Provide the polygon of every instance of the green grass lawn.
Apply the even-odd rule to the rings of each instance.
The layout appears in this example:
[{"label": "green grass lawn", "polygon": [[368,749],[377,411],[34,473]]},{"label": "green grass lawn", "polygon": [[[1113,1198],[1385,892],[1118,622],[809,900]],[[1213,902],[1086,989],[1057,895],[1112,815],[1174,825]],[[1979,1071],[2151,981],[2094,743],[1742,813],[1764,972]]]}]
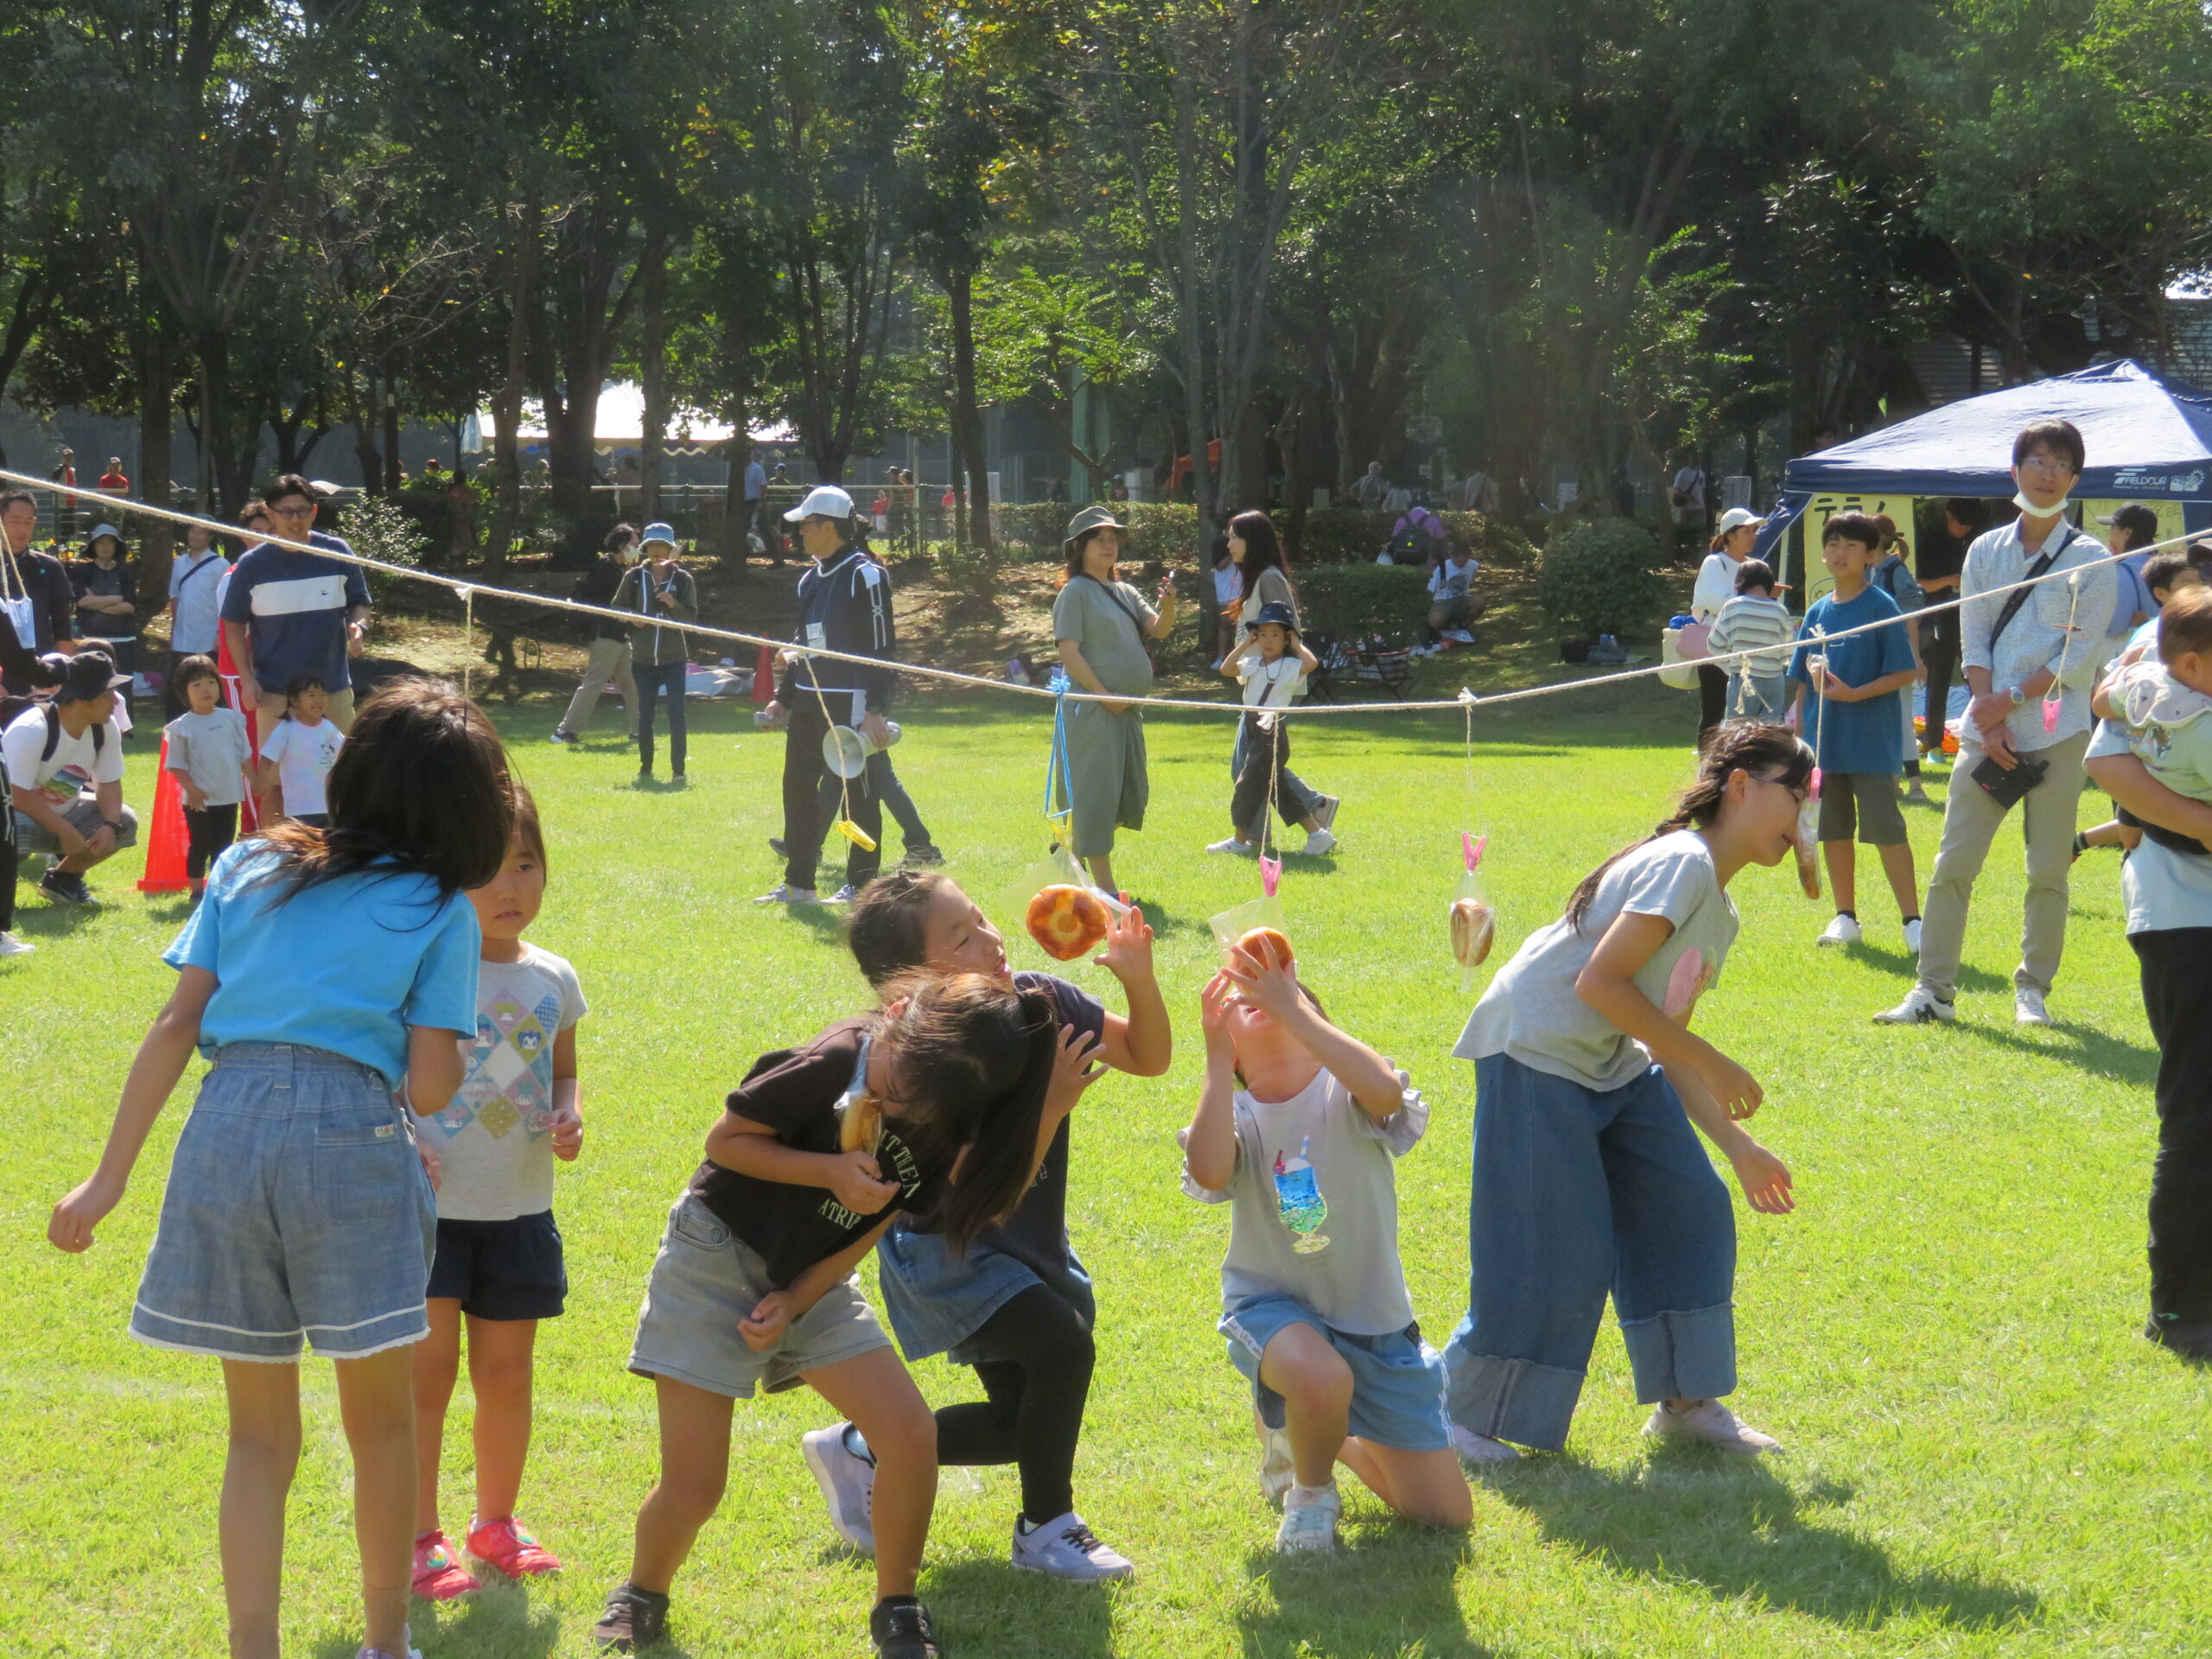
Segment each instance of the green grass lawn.
[{"label": "green grass lawn", "polygon": [[[2019,922],[2018,837],[1999,836],[1974,922],[1957,1028],[1889,1031],[1866,1023],[1909,985],[1911,969],[1879,878],[1862,883],[1868,944],[1842,956],[1812,948],[1824,918],[1787,869],[1747,871],[1735,887],[1745,931],[1700,1026],[1766,1086],[1758,1130],[1795,1167],[1798,1213],[1740,1219],[1741,1412],[1789,1449],[1756,1465],[1646,1449],[1617,1335],[1603,1333],[1571,1446],[1484,1485],[1465,1537],[1399,1525],[1348,1478],[1345,1553],[1294,1566],[1274,1560],[1243,1389],[1213,1332],[1226,1216],[1179,1195],[1174,1135],[1195,1098],[1197,992],[1214,957],[1205,918],[1258,892],[1253,867],[1199,852],[1226,829],[1228,722],[1194,718],[1153,723],[1154,817],[1118,864],[1154,917],[1179,1051],[1165,1080],[1109,1079],[1078,1112],[1071,1227],[1100,1285],[1099,1364],[1077,1484],[1081,1510],[1140,1570],[1116,1591],[1043,1582],[1006,1564],[1016,1491],[1011,1471],[946,1472],[922,1587],[952,1654],[973,1656],[2009,1655],[2201,1653],[2212,1612],[2202,1553],[2212,1521],[2204,1440],[2212,1384],[2144,1343],[2143,1203],[2153,1135],[2152,1071],[2112,861],[2084,861],[2053,1029],[2016,1032],[2006,993]],[[554,877],[535,938],[575,961],[593,1008],[580,1037],[588,1140],[557,1196],[573,1288],[569,1313],[541,1335],[537,1439],[523,1515],[569,1566],[559,1581],[418,1618],[425,1652],[520,1659],[581,1651],[657,1463],[652,1388],[621,1368],[664,1211],[750,1058],[868,1002],[830,919],[753,908],[774,879],[781,740],[756,734],[741,709],[695,715],[690,791],[639,791],[611,709],[582,751],[547,746],[550,707],[497,710],[546,815]],[[132,1344],[124,1328],[188,1084],[159,1124],[130,1194],[88,1256],[64,1258],[42,1242],[48,1206],[92,1167],[131,1052],[171,980],[156,958],[185,913],[181,899],[140,899],[130,855],[96,881],[111,903],[89,919],[49,909],[26,886],[19,928],[39,950],[0,969],[6,1103],[28,1127],[0,1168],[0,1315],[16,1333],[0,1371],[0,1646],[16,1654],[217,1654],[222,1642],[214,1518],[225,1428],[217,1366]],[[1464,1308],[1471,1067],[1446,1057],[1467,1009],[1445,928],[1462,827],[1489,830],[1503,959],[1605,853],[1648,828],[1688,766],[1694,699],[1643,684],[1481,716],[1471,804],[1455,716],[1301,723],[1296,766],[1345,802],[1332,858],[1290,861],[1283,888],[1303,970],[1345,1027],[1406,1065],[1437,1106],[1430,1139],[1400,1166],[1406,1263],[1426,1332],[1440,1343]],[[862,1653],[871,1570],[836,1547],[797,1444],[826,1412],[806,1391],[740,1406],[730,1494],[677,1587],[674,1653],[804,1656]],[[960,878],[1018,936],[997,895],[1039,852],[1047,720],[996,704],[912,710],[899,766]],[[286,1651],[344,1659],[359,1637],[345,1454],[327,1366],[308,1363],[309,1442],[290,1516]],[[448,1439],[448,1525],[469,1505],[464,1386]],[[918,1375],[933,1403],[979,1396],[965,1370],[931,1362]],[[1910,812],[1924,881],[1939,816]],[[130,798],[150,799],[151,758],[133,755]],[[1102,969],[1072,973],[1113,999]]]}]

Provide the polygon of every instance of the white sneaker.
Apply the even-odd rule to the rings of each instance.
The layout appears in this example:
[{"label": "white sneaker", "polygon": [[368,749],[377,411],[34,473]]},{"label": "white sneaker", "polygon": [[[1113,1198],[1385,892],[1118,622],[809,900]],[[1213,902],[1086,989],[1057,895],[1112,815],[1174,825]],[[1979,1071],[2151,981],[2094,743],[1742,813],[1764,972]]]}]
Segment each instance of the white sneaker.
[{"label": "white sneaker", "polygon": [[1254,1424],[1262,1443],[1262,1459],[1258,1476],[1263,1495],[1271,1508],[1281,1510],[1286,1495],[1294,1483],[1294,1464],[1286,1432],[1268,1427],[1255,1413]]},{"label": "white sneaker", "polygon": [[1323,828],[1308,833],[1300,852],[1308,855],[1324,855],[1332,850],[1338,840],[1329,830]]},{"label": "white sneaker", "polygon": [[1018,1517],[1012,1542],[1012,1564],[1017,1568],[1039,1572],[1070,1582],[1086,1583],[1126,1579],[1133,1575],[1133,1563],[1099,1541],[1077,1513],[1071,1511],[1050,1522],[1027,1529]]},{"label": "white sneaker", "polygon": [[1205,850],[1210,853],[1248,856],[1251,855],[1253,849],[1251,843],[1233,836],[1219,842],[1208,844]]},{"label": "white sneaker", "polygon": [[1707,1400],[1680,1413],[1662,1403],[1655,1410],[1643,1432],[1649,1437],[1691,1439],[1732,1452],[1756,1455],[1781,1450],[1777,1440],[1746,1426],[1717,1400]]},{"label": "white sneaker", "polygon": [[2031,988],[2022,987],[2015,990],[2015,1016],[2017,1024],[2027,1027],[2048,1027],[2052,1023],[2046,1007],[2044,994]]},{"label": "white sneaker", "polygon": [[1872,1015],[1873,1022],[1892,1025],[1909,1025],[1930,1022],[1950,1023],[1956,1020],[1955,1002],[1939,999],[1924,986],[1916,985],[1900,1005]]},{"label": "white sneaker", "polygon": [[786,883],[779,883],[777,887],[753,900],[758,905],[782,904],[786,905],[820,903],[817,890],[792,887]]},{"label": "white sneaker", "polygon": [[1448,1430],[1452,1448],[1464,1464],[1478,1467],[1517,1462],[1522,1455],[1516,1447],[1488,1436],[1474,1433],[1453,1422]]},{"label": "white sneaker", "polygon": [[1906,948],[1916,957],[1920,949],[1922,929],[1922,922],[1918,918],[1904,923],[1903,927],[1904,938]]},{"label": "white sneaker", "polygon": [[858,899],[860,889],[850,882],[843,883],[826,902],[831,905],[844,905],[855,902]]},{"label": "white sneaker", "polygon": [[1318,1490],[1294,1485],[1286,1497],[1284,1511],[1276,1538],[1277,1551],[1283,1554],[1305,1552],[1332,1553],[1338,1548],[1338,1526],[1342,1500],[1333,1482]]},{"label": "white sneaker", "polygon": [[1864,934],[1861,925],[1854,918],[1840,913],[1833,918],[1816,940],[1817,944],[1824,947],[1854,944],[1861,942]]},{"label": "white sneaker", "polygon": [[0,959],[32,952],[36,948],[29,943],[19,939],[10,932],[0,931]]},{"label": "white sneaker", "polygon": [[872,1492],[876,1471],[874,1463],[856,1454],[849,1442],[850,1424],[842,1422],[809,1433],[802,1437],[802,1451],[827,1503],[833,1528],[859,1554],[872,1558],[876,1551],[872,1528]]}]

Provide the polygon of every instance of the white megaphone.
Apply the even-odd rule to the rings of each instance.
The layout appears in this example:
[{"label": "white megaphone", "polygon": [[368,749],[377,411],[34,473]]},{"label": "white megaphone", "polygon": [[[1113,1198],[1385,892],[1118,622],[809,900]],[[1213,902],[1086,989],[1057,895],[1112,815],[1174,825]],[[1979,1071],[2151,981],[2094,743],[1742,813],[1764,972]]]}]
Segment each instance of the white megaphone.
[{"label": "white megaphone", "polygon": [[[837,776],[849,780],[861,777],[868,758],[878,750],[865,734],[850,727],[836,726],[823,735],[822,748],[824,764]],[[899,723],[887,721],[888,735],[885,747],[896,743],[903,734]]]}]

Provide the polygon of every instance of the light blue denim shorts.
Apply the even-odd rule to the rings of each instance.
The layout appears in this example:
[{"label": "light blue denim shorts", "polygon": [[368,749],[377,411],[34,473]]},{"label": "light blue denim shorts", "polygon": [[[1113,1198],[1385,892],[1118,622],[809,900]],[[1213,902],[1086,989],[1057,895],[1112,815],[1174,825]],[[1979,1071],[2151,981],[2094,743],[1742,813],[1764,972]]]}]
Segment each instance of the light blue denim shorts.
[{"label": "light blue denim shorts", "polygon": [[1348,1425],[1350,1433],[1376,1444],[1408,1451],[1441,1450],[1451,1445],[1446,1408],[1446,1373],[1443,1357],[1421,1338],[1418,1325],[1378,1336],[1355,1335],[1331,1328],[1314,1310],[1291,1295],[1277,1293],[1245,1297],[1227,1309],[1217,1328],[1228,1339],[1230,1361],[1251,1382],[1255,1408],[1268,1428],[1285,1427],[1285,1402],[1259,1381],[1260,1361],[1268,1343],[1291,1324],[1306,1324],[1328,1340],[1352,1372],[1354,1386]]},{"label": "light blue denim shorts", "polygon": [[347,1360],[420,1340],[429,1333],[424,1296],[435,1242],[435,1200],[401,1109],[375,1071],[327,1051],[287,1044],[231,1044],[219,1051],[177,1141],[155,1238],[130,1320],[131,1335],[153,1346],[241,1361],[296,1361],[305,1344],[323,1357]]}]

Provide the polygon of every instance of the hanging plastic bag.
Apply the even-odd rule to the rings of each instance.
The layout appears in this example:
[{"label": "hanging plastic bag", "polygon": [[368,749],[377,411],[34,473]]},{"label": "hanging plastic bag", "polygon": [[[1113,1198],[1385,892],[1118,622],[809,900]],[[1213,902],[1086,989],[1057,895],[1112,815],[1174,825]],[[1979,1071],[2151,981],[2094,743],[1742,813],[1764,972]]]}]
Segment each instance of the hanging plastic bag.
[{"label": "hanging plastic bag", "polygon": [[1259,861],[1263,892],[1262,896],[1210,918],[1208,925],[1224,950],[1234,949],[1255,930],[1272,930],[1281,943],[1268,942],[1287,966],[1291,963],[1285,911],[1277,893],[1281,869],[1281,861],[1262,855]]},{"label": "hanging plastic bag", "polygon": [[1488,957],[1495,942],[1497,914],[1478,872],[1486,850],[1488,837],[1462,832],[1463,868],[1448,908],[1452,956],[1461,967],[1461,993],[1471,990],[1477,970]]},{"label": "hanging plastic bag", "polygon": [[[1801,886],[1808,897],[1817,900],[1821,895],[1818,845],[1821,793],[1824,779],[1819,756],[1824,749],[1828,722],[1824,704],[1818,710],[1815,735],[1815,760],[1805,802],[1801,805],[1795,839],[1795,852]],[[1826,682],[1827,659],[1824,649],[1808,658],[1808,698],[1819,698]]]}]

